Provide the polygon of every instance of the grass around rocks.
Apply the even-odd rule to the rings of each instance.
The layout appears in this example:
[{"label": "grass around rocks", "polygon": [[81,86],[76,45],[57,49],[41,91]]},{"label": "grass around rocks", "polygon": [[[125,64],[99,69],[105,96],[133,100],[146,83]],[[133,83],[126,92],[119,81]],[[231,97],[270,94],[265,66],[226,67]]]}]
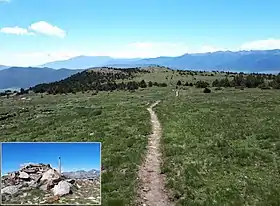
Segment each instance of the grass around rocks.
[{"label": "grass around rocks", "polygon": [[162,124],[163,130],[162,148],[164,155],[164,164],[161,171],[167,176],[166,186],[170,189],[173,200],[179,205],[280,205],[280,183],[280,118],[280,94],[278,90],[264,91],[257,89],[251,89],[239,90],[230,89],[223,91],[216,91],[210,94],[192,91],[182,91],[177,99],[172,95],[155,108]]},{"label": "grass around rocks", "polygon": [[51,190],[47,191],[44,191],[40,189],[35,188],[21,187],[19,191],[13,195],[9,195],[5,194],[4,196],[5,202],[2,198],[2,204],[23,205],[36,205],[41,204],[53,205],[62,204],[67,205],[72,204],[77,205],[81,204],[88,205],[99,205],[101,197],[100,196],[100,183],[98,179],[98,181],[84,180],[76,180],[72,188],[72,193],[69,194],[58,199],[55,198]]},{"label": "grass around rocks", "polygon": [[10,141],[26,141],[31,142],[52,141],[71,142],[93,141],[102,142],[102,163],[104,170],[101,177],[102,181],[102,205],[124,205],[133,204],[136,193],[138,165],[140,165],[147,143],[147,137],[151,129],[149,112],[146,109],[148,104],[153,102],[161,97],[166,91],[159,88],[152,88],[144,90],[139,90],[133,93],[129,92],[99,92],[97,96],[90,93],[82,93],[63,95],[44,95],[42,99],[40,95],[28,95],[32,100],[25,100],[15,97],[9,99],[3,98],[0,99],[0,115],[5,116],[9,114],[13,115],[0,121],[0,133],[1,141],[5,142]]}]

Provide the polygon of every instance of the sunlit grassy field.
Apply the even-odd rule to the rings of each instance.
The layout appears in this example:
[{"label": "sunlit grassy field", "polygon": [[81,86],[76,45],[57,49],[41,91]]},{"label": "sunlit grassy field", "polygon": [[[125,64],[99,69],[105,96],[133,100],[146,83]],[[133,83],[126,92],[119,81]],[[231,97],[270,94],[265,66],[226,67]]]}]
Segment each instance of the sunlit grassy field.
[{"label": "sunlit grassy field", "polygon": [[147,142],[147,136],[150,132],[151,128],[149,114],[146,108],[148,104],[162,97],[166,89],[156,88],[151,88],[144,90],[139,90],[134,93],[126,92],[99,92],[97,96],[90,93],[82,93],[63,95],[29,95],[30,100],[21,100],[20,97],[7,98],[1,98],[0,103],[0,116],[2,120],[0,122],[0,135],[1,141],[61,141],[65,142],[72,141],[76,142],[85,141],[95,141],[102,142],[102,163],[104,170],[102,173],[102,205],[132,205],[135,198],[137,185],[137,171],[141,161],[141,157],[144,153]]},{"label": "sunlit grassy field", "polygon": [[230,89],[224,91],[214,92],[210,94],[205,94],[200,91],[182,91],[177,99],[171,96],[161,103],[156,109],[163,128],[162,150],[164,154],[164,163],[161,171],[168,176],[166,186],[170,189],[172,198],[179,205],[280,205],[280,127],[280,92],[276,90],[263,91],[259,89],[250,89],[240,90]]},{"label": "sunlit grassy field", "polygon": [[280,175],[279,171],[280,161],[280,90],[247,89],[243,90],[232,88],[217,90],[211,88],[212,92],[207,94],[203,93],[203,89],[192,87],[181,86],[179,97],[175,97],[175,89],[177,81],[188,82],[195,82],[199,80],[204,80],[210,83],[216,79],[223,78],[224,74],[210,75],[181,75],[177,72],[157,70],[153,72],[139,75],[133,80],[138,81],[152,81],[169,83],[167,88],[155,87],[140,89],[134,92],[123,91],[105,92],[99,92],[96,96],[91,92],[63,95],[27,95],[31,100],[21,100],[22,95],[8,98],[0,97],[0,137],[2,141],[102,141],[102,163],[104,170],[102,174],[102,205],[135,205],[137,185],[137,172],[146,148],[148,135],[151,131],[150,118],[147,108],[149,103],[162,100],[160,104],[155,108],[163,129],[162,145],[163,159],[162,171],[167,177],[166,187],[169,189],[171,198],[179,205],[280,205]]},{"label": "sunlit grassy field", "polygon": [[[199,80],[209,82],[210,84],[216,79],[226,78],[225,77],[226,73],[218,73],[216,74],[212,72],[199,73],[192,75],[191,75],[186,72],[179,73],[178,71],[174,71],[167,69],[160,68],[156,68],[150,73],[141,74],[137,75],[135,79],[140,82],[143,78],[146,82],[150,81],[155,82],[163,82],[168,84],[169,85],[176,85],[179,80],[183,83],[194,83]],[[229,76],[229,80],[233,78]],[[212,74],[213,76],[210,75]]]}]

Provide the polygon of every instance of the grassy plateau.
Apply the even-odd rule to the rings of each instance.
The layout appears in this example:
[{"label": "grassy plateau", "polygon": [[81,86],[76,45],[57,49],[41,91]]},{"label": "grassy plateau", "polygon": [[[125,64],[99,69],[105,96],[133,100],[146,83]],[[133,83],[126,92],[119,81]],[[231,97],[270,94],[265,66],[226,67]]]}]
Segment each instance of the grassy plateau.
[{"label": "grassy plateau", "polygon": [[50,142],[54,141],[69,142],[96,141],[102,143],[102,165],[104,169],[102,172],[102,205],[126,205],[133,201],[136,190],[138,165],[140,165],[143,152],[147,143],[147,136],[150,132],[151,128],[149,120],[150,116],[146,108],[149,103],[161,98],[164,91],[155,91],[152,89],[149,91],[139,90],[134,93],[120,91],[111,93],[105,92],[101,92],[96,95],[92,95],[89,93],[82,93],[63,95],[42,95],[27,95],[31,100],[21,100],[20,97],[16,98],[1,98],[0,105],[0,113],[3,117],[8,114],[12,114],[10,118],[0,121],[0,137],[2,142]]},{"label": "grassy plateau", "polygon": [[258,89],[246,89],[242,91],[229,90],[208,94],[199,92],[181,91],[179,98],[175,99],[171,97],[162,102],[156,109],[163,128],[162,150],[164,154],[164,162],[161,170],[167,175],[167,187],[171,190],[172,198],[179,205],[279,205],[280,187],[280,131],[279,127],[280,121],[280,91],[262,91]]},{"label": "grassy plateau", "polygon": [[170,194],[171,199],[178,205],[280,205],[280,90],[273,89],[265,90],[254,88],[237,89],[233,87],[216,90],[211,88],[212,93],[203,93],[203,89],[189,86],[182,86],[177,98],[174,90],[178,81],[187,82],[194,82],[201,80],[211,83],[216,79],[224,78],[224,73],[213,73],[190,75],[182,75],[175,71],[157,69],[150,73],[140,74],[133,79],[138,80],[166,82],[168,87],[154,87],[140,88],[133,92],[126,91],[100,92],[94,95],[91,91],[56,95],[42,94],[24,94],[28,99],[21,99],[22,96],[0,97],[0,137],[2,142],[20,141],[37,142],[59,141],[64,142],[97,141],[102,143],[102,205],[135,205],[136,194],[138,181],[137,174],[139,166],[144,157],[147,144],[147,138],[151,131],[150,117],[147,109],[148,105],[158,100],[162,100],[155,110],[162,125],[163,134],[161,142],[161,150],[163,154],[162,172],[166,175],[166,186]]}]

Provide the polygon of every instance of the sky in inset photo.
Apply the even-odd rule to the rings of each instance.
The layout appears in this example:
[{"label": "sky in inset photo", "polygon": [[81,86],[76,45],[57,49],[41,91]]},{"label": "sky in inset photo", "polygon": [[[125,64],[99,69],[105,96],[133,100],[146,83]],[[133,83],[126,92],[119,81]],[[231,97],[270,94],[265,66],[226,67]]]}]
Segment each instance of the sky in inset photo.
[{"label": "sky in inset photo", "polygon": [[101,164],[100,160],[101,156],[101,143],[2,143],[2,168],[1,172],[3,176],[9,172],[10,172],[19,170],[21,166],[30,163],[39,163],[50,164],[54,168],[58,168],[58,157],[61,156],[62,172],[70,171],[85,170],[89,170],[93,169],[100,170]]}]

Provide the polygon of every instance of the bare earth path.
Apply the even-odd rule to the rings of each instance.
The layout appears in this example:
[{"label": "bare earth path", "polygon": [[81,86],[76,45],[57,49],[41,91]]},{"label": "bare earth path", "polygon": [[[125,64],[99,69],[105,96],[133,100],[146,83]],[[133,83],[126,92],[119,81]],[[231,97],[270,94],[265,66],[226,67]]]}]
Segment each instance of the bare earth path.
[{"label": "bare earth path", "polygon": [[158,120],[157,116],[153,110],[153,107],[157,105],[161,101],[157,101],[148,108],[147,108],[150,114],[151,118],[152,130],[152,134],[149,136],[147,152],[145,159],[142,166],[140,168],[139,175],[141,186],[139,193],[141,200],[139,201],[141,205],[150,206],[168,206],[173,205],[169,201],[168,196],[164,188],[164,177],[161,173],[160,168],[161,164],[160,140],[162,131],[160,123]]}]

